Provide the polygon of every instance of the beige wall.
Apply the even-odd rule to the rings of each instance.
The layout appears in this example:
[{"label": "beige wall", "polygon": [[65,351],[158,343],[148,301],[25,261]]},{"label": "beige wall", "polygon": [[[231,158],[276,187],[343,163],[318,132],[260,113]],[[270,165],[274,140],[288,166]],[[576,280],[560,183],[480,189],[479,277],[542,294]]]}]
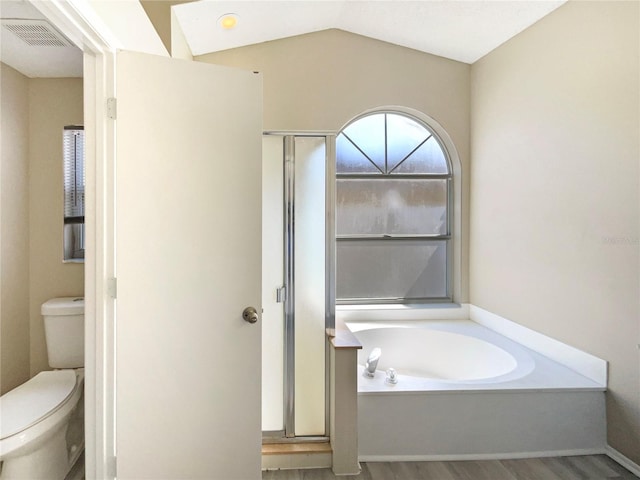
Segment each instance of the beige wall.
[{"label": "beige wall", "polygon": [[[454,142],[462,164],[462,230],[468,229],[468,180],[469,152],[469,80],[470,66],[465,64],[338,30],[328,30],[196,57],[200,61],[260,71],[264,79],[264,130],[323,130],[336,131],[362,112],[380,106],[404,106],[423,112],[441,124]],[[461,292],[456,301],[467,302],[467,244],[463,242],[461,264],[463,269]]]},{"label": "beige wall", "polygon": [[635,462],[640,464],[640,365],[638,345],[640,340],[639,271],[639,162],[640,150],[639,6],[638,2],[569,2],[472,66],[472,149],[470,286],[471,303],[610,361],[610,389],[607,396],[608,443]]},{"label": "beige wall", "polygon": [[28,78],[8,66],[0,63],[1,87],[0,99],[1,135],[0,194],[0,395],[28,380],[30,373],[29,342],[29,223],[28,166]]},{"label": "beige wall", "polygon": [[62,263],[63,198],[62,169],[62,133],[64,125],[83,125],[83,79],[30,79],[29,107],[30,123],[29,127],[30,209],[30,352],[30,367],[32,375],[49,368],[48,365],[43,323],[40,311],[41,304],[49,298],[82,295],[84,291],[84,264]]}]

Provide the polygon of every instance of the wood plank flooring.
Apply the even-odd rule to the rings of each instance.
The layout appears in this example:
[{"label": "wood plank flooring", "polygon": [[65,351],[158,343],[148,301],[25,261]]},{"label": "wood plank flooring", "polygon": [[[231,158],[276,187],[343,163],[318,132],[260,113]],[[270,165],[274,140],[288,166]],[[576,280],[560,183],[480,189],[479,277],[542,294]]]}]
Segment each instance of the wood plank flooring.
[{"label": "wood plank flooring", "polygon": [[342,479],[371,480],[603,480],[607,479],[638,480],[636,476],[605,455],[591,455],[587,456],[555,457],[509,460],[482,461],[416,462],[373,462],[361,463],[362,471],[358,476],[334,476],[330,469],[265,471],[262,475],[262,480],[325,480]]}]

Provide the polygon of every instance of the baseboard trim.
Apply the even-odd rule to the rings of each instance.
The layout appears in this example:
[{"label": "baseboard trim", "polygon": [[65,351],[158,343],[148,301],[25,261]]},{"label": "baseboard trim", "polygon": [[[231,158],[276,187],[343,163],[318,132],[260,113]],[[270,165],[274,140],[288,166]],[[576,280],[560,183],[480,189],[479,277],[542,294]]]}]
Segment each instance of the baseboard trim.
[{"label": "baseboard trim", "polygon": [[[482,454],[447,454],[425,455],[362,455],[357,459],[361,462],[390,462],[413,461],[450,461],[473,460],[501,460],[566,456],[591,455],[599,455],[607,453],[601,448],[595,449],[581,449],[553,451],[517,452]],[[621,462],[617,462],[622,464],[629,469],[629,467]]]},{"label": "baseboard trim", "polygon": [[640,466],[611,446],[607,445],[605,449],[605,454],[618,463],[624,467],[636,476],[640,477]]}]

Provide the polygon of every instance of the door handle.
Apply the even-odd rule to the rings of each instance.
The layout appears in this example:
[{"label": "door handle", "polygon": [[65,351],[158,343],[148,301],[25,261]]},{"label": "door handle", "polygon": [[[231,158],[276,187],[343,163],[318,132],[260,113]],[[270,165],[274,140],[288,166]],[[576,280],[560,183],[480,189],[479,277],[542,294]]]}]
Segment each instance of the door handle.
[{"label": "door handle", "polygon": [[279,303],[284,303],[286,299],[286,286],[282,286],[276,289],[276,302]]},{"label": "door handle", "polygon": [[242,315],[243,319],[249,323],[256,323],[258,320],[258,315],[257,310],[253,307],[248,307],[243,310],[243,311]]}]

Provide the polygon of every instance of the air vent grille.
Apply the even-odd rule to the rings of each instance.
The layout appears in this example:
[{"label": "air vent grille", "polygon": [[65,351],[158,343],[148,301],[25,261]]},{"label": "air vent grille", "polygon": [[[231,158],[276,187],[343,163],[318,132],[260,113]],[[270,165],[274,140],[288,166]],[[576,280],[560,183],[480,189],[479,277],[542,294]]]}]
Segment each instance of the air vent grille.
[{"label": "air vent grille", "polygon": [[4,19],[2,19],[2,26],[14,34],[28,45],[36,47],[69,47],[73,46],[64,36],[45,20]]}]

